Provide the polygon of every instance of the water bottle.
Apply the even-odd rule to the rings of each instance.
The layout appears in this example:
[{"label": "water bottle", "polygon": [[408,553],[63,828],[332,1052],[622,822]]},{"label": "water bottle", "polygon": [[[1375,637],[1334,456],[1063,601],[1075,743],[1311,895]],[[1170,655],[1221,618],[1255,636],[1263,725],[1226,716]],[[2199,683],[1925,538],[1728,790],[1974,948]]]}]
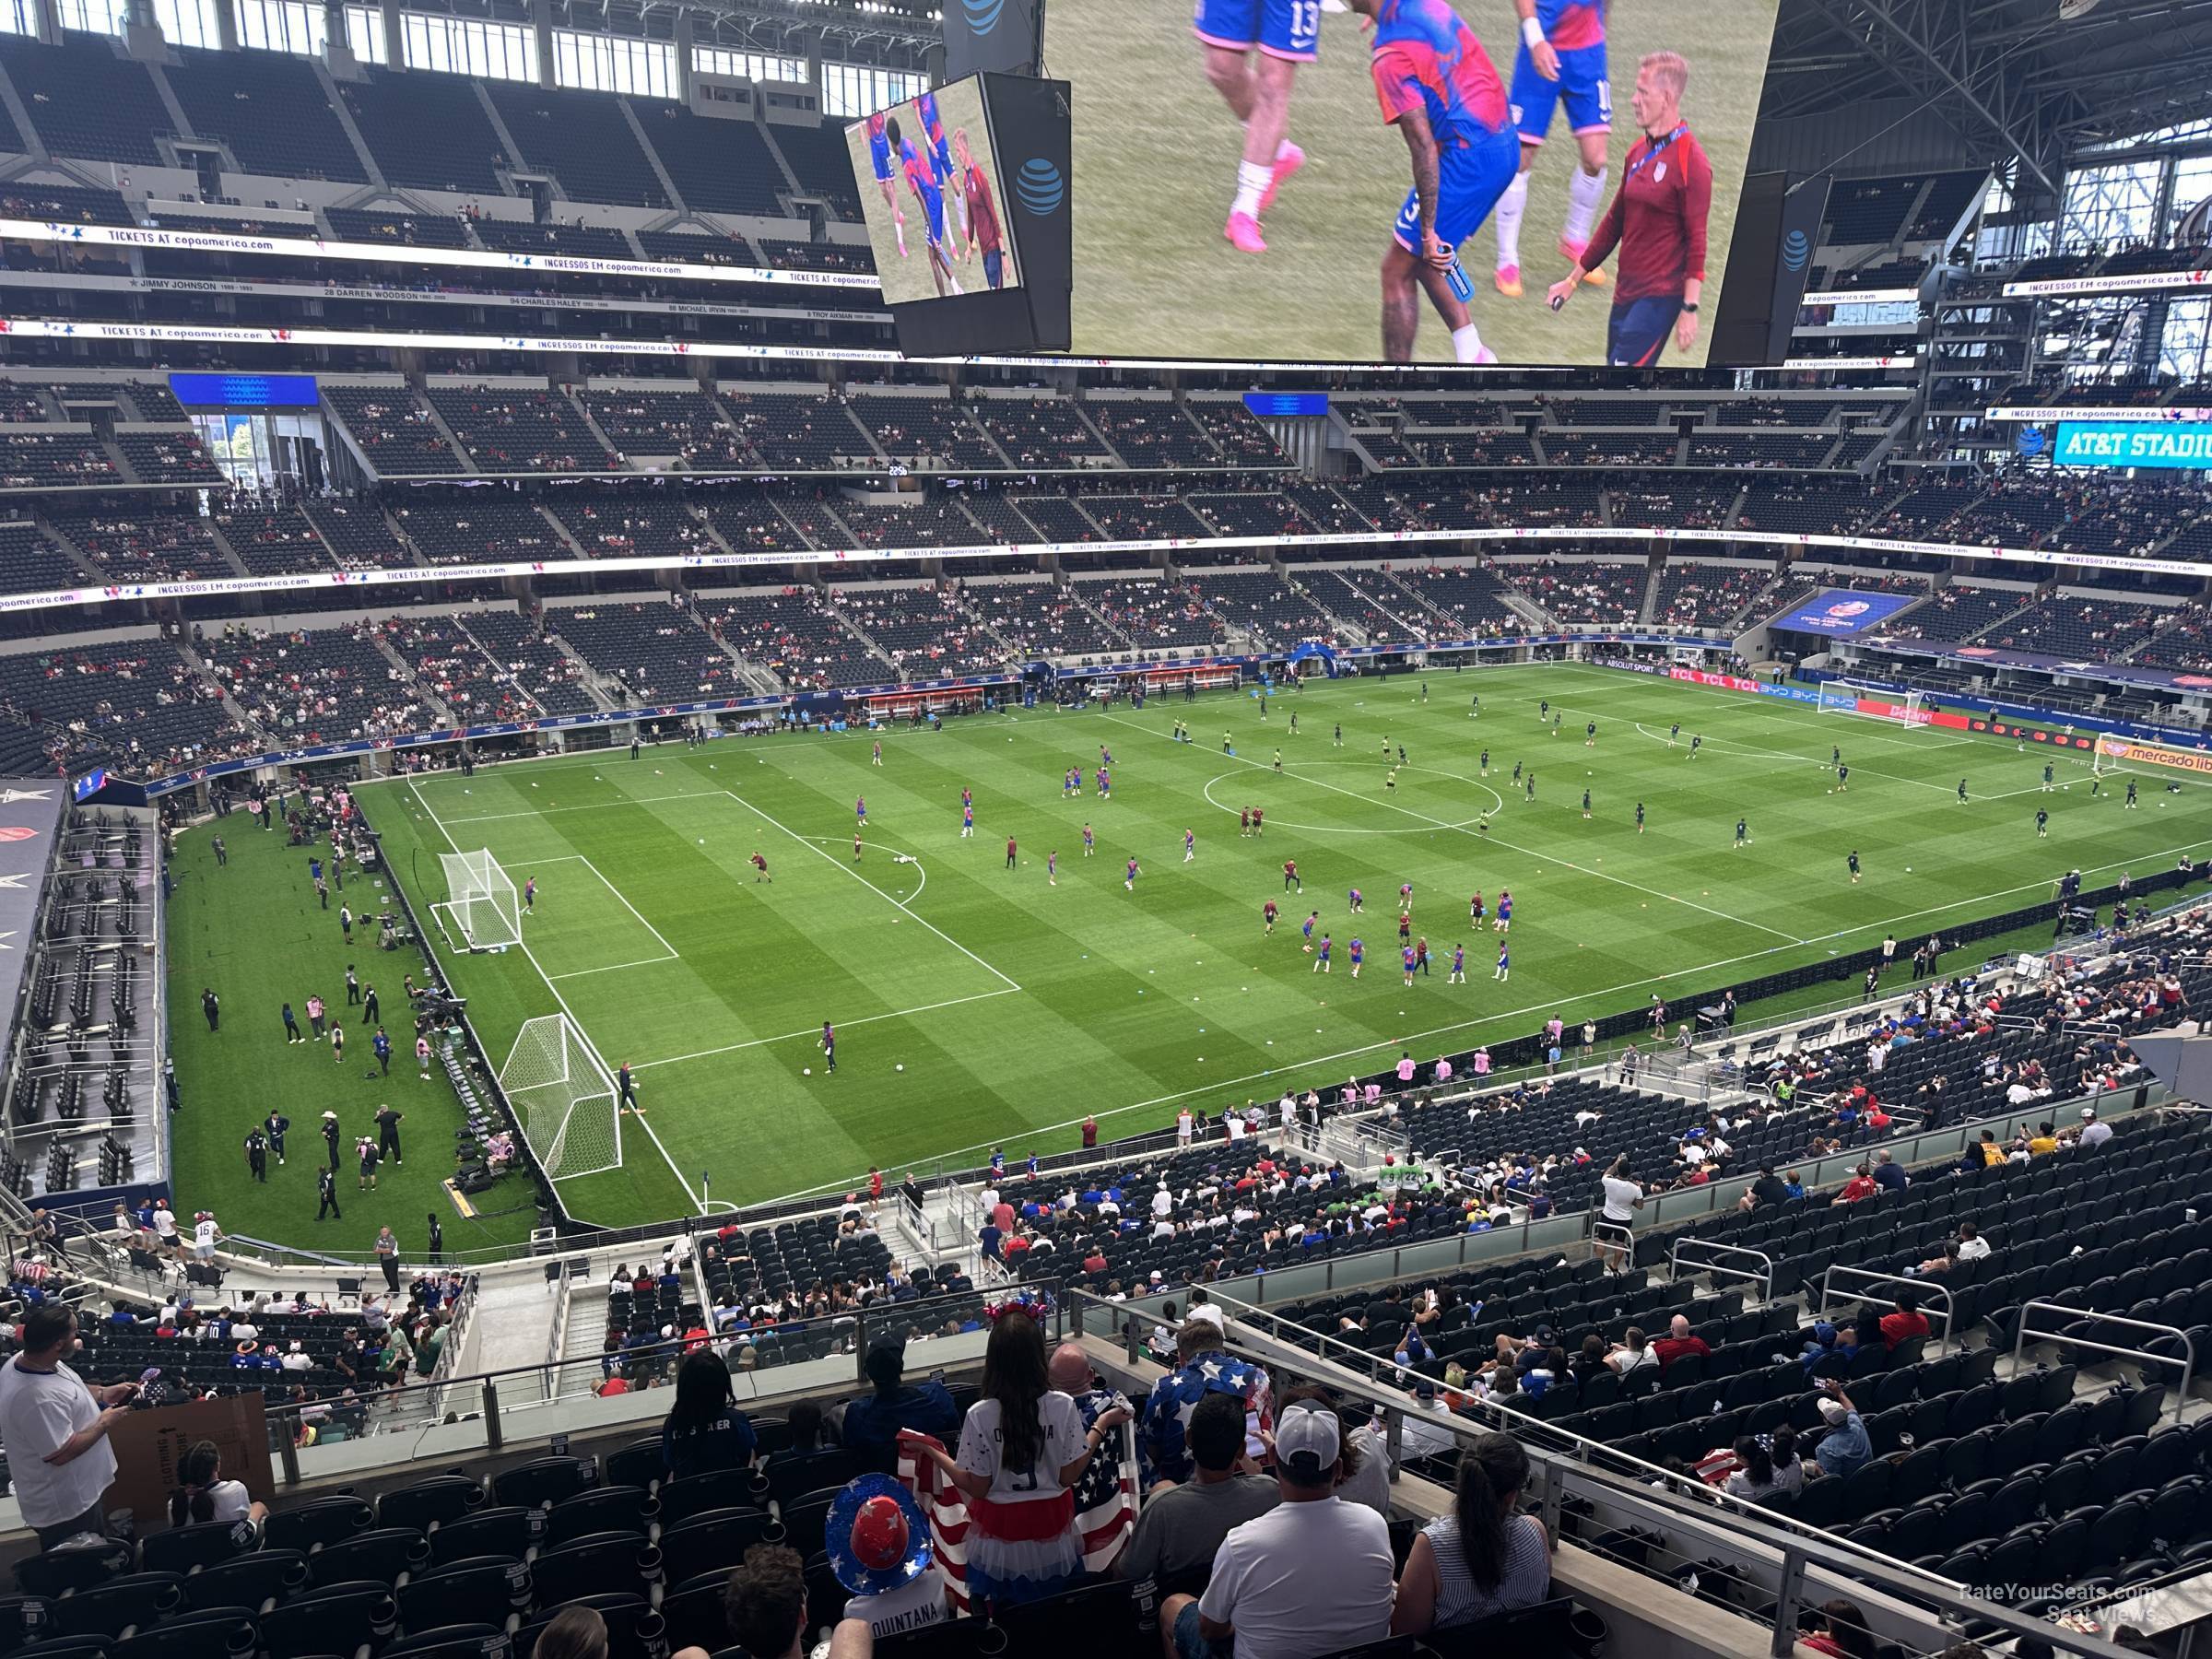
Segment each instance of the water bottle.
[{"label": "water bottle", "polygon": [[1452,261],[1446,271],[1447,281],[1453,294],[1463,303],[1471,301],[1474,292],[1473,284],[1465,273],[1454,250]]}]

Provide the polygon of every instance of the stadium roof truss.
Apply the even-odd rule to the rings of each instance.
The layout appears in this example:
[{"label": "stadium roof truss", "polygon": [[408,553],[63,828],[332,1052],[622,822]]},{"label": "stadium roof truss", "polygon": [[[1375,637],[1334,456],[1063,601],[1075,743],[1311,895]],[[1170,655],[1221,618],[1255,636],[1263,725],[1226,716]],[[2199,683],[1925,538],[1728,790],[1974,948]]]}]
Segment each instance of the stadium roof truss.
[{"label": "stadium roof truss", "polygon": [[1973,147],[1977,158],[2014,170],[2019,185],[2057,194],[2057,176],[2066,158],[2085,147],[2181,125],[2212,114],[2212,0],[2102,0],[2086,16],[2066,21],[2052,0],[1785,0],[1777,26],[1764,114],[1776,119],[1849,111],[1867,101],[1906,95],[1936,109]]}]

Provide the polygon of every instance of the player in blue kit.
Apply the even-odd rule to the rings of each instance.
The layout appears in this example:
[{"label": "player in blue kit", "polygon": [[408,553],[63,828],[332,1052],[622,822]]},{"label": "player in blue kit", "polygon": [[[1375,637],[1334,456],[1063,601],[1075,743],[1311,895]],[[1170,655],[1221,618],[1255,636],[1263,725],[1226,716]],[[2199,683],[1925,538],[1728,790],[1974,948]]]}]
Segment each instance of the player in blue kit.
[{"label": "player in blue kit", "polygon": [[867,811],[865,796],[857,797],[855,803],[856,827],[865,827],[866,822]]},{"label": "player in blue kit", "polygon": [[940,297],[963,291],[953,275],[946,245],[947,228],[945,196],[934,171],[934,165],[910,138],[903,137],[896,117],[887,122],[887,135],[909,188],[921,208],[927,253],[935,285]]},{"label": "player in blue kit", "polygon": [[1135,856],[1131,856],[1126,863],[1124,880],[1124,890],[1133,892],[1135,881],[1140,873],[1138,862]]},{"label": "player in blue kit", "polygon": [[1311,912],[1301,925],[1303,942],[1301,953],[1311,953],[1313,948],[1313,939],[1318,912]]},{"label": "player in blue kit", "polygon": [[1404,986],[1410,988],[1414,984],[1417,952],[1413,946],[1407,945],[1401,947]]},{"label": "player in blue kit", "polygon": [[1410,362],[1418,324],[1418,293],[1424,289],[1452,335],[1454,359],[1462,364],[1496,362],[1496,355],[1484,346],[1467,307],[1472,288],[1459,265],[1456,250],[1481,225],[1516,177],[1521,153],[1502,85],[1482,46],[1445,0],[1346,0],[1372,23],[1371,71],[1386,124],[1396,124],[1407,146],[1414,175],[1382,266],[1383,359],[1394,362]]},{"label": "player in blue kit", "polygon": [[1184,863],[1194,862],[1194,831],[1187,828],[1184,836]]},{"label": "player in blue kit", "polygon": [[1267,250],[1260,223],[1281,186],[1304,164],[1304,154],[1287,135],[1290,98],[1299,64],[1317,62],[1322,0],[1197,0],[1193,28],[1201,44],[1206,76],[1244,129],[1235,194],[1223,236],[1240,252],[1258,254]]},{"label": "player in blue kit", "polygon": [[962,838],[972,838],[974,831],[974,818],[971,806],[964,806],[960,834]]},{"label": "player in blue kit", "polygon": [[1461,984],[1465,983],[1465,954],[1464,945],[1455,945],[1453,951],[1449,983]]},{"label": "player in blue kit", "polygon": [[[1351,970],[1351,978],[1359,978],[1364,958],[1364,940],[1356,935],[1349,940],[1347,948]],[[1323,956],[1325,962],[1327,953],[1327,942],[1324,937]]]},{"label": "player in blue kit", "polygon": [[1319,943],[1317,958],[1312,971],[1327,973],[1331,971],[1331,962],[1332,940],[1330,935],[1324,933]]},{"label": "player in blue kit", "polygon": [[[1579,150],[1577,170],[1571,175],[1559,252],[1577,264],[1605,201],[1611,115],[1603,0],[1514,0],[1522,40],[1516,54],[1510,101],[1521,147],[1520,172],[1497,206],[1498,251],[1494,281],[1500,293],[1515,298],[1521,294],[1519,238],[1533,165],[1562,103]],[[1585,280],[1603,283],[1603,271],[1586,274]]]},{"label": "player in blue kit", "polygon": [[1499,982],[1507,982],[1510,977],[1510,959],[1508,947],[1501,943],[1493,979]]},{"label": "player in blue kit", "polygon": [[887,130],[888,113],[879,111],[867,117],[867,132],[873,172],[877,187],[892,215],[899,253],[902,258],[907,256],[904,231],[905,217],[897,201],[890,148]]},{"label": "player in blue kit", "polygon": [[935,92],[926,90],[916,97],[915,108],[922,125],[934,177],[941,192],[946,192],[952,209],[955,257],[959,255],[959,243],[966,241],[969,232],[965,211],[965,194],[963,189],[951,187],[958,177],[952,158],[948,135],[939,113]]},{"label": "player in blue kit", "polygon": [[1494,924],[1494,930],[1502,934],[1510,931],[1512,909],[1512,900],[1509,890],[1501,888],[1498,898]]},{"label": "player in blue kit", "polygon": [[1083,856],[1088,857],[1095,853],[1095,839],[1092,828],[1087,821],[1082,828],[1082,836]]}]

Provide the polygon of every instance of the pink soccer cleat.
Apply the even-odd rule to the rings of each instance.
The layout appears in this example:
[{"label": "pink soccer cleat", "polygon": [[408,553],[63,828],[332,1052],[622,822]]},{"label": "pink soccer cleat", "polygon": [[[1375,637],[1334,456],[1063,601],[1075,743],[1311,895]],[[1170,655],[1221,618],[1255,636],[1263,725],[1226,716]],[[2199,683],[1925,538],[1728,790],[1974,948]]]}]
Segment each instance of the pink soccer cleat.
[{"label": "pink soccer cleat", "polygon": [[1500,294],[1508,298],[1521,298],[1524,290],[1519,265],[1497,266],[1494,275],[1494,286]]},{"label": "pink soccer cleat", "polygon": [[1286,141],[1282,152],[1275,162],[1270,182],[1260,201],[1260,212],[1264,216],[1272,206],[1281,186],[1304,165],[1305,154],[1300,147]]},{"label": "pink soccer cleat", "polygon": [[1232,212],[1226,224],[1224,233],[1226,239],[1241,253],[1261,253],[1267,251],[1259,222],[1250,215]]},{"label": "pink soccer cleat", "polygon": [[1478,353],[1473,363],[1477,366],[1496,365],[1500,360],[1495,351],[1486,345],[1478,349]]}]

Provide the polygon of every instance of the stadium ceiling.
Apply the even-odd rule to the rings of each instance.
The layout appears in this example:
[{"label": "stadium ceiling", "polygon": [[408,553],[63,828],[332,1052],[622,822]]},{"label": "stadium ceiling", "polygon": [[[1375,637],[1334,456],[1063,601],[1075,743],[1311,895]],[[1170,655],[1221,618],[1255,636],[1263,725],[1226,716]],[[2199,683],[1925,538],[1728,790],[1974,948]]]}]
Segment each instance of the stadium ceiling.
[{"label": "stadium ceiling", "polygon": [[1973,151],[1961,161],[2021,163],[2020,177],[2053,190],[2064,158],[2078,150],[2212,116],[2212,0],[2101,0],[2084,17],[2063,18],[2055,0],[1783,0],[1761,113],[1775,119],[1849,112],[1858,105],[1906,96],[1930,107],[1958,130]]},{"label": "stadium ceiling", "polygon": [[[600,0],[600,5],[629,10],[647,23],[648,32],[660,32],[651,26],[688,13],[698,26],[710,26],[720,38],[741,37],[764,51],[797,51],[807,37],[818,37],[850,46],[888,47],[919,53],[943,41],[940,0],[630,0],[626,7],[618,0]],[[594,0],[571,0],[571,5],[592,6]]]}]

